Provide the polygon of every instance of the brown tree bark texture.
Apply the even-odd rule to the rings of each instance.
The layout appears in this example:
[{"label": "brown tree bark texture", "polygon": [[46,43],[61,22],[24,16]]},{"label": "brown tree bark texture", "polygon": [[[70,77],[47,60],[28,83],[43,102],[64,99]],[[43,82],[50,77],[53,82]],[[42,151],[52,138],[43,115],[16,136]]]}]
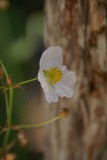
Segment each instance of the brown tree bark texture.
[{"label": "brown tree bark texture", "polygon": [[58,45],[62,47],[64,55],[64,64],[66,64],[70,70],[76,72],[77,81],[73,98],[69,99],[64,98],[60,99],[59,103],[46,107],[46,111],[48,118],[55,116],[59,112],[60,108],[69,108],[70,112],[69,117],[56,122],[46,127],[45,152],[45,159],[48,160],[107,160],[107,21],[106,0],[47,0],[45,4],[45,41],[46,47],[54,45],[54,46]]}]

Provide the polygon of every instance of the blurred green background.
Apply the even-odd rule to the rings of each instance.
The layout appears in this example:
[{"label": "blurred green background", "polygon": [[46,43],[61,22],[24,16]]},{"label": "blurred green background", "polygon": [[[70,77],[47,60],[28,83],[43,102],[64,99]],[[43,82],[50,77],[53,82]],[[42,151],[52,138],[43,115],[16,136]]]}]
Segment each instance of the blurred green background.
[{"label": "blurred green background", "polygon": [[[11,77],[13,82],[17,83],[18,82],[36,77],[38,72],[39,66],[39,60],[44,48],[43,40],[44,28],[44,16],[43,12],[44,4],[44,0],[0,0],[0,58],[3,62],[8,72]],[[40,106],[39,96],[40,94],[40,86],[39,82],[33,82],[29,84],[24,86],[23,85],[23,89],[15,89],[14,94],[14,102],[12,122],[17,124],[38,122],[42,121],[43,113],[42,109]],[[42,160],[43,158],[43,130],[41,129],[36,130],[33,129],[29,130],[24,131],[26,132],[28,139],[28,144],[24,147],[20,147],[19,143],[16,140],[15,146],[11,150],[12,153],[16,153],[17,158],[15,159],[20,160],[24,159],[33,160],[33,159]],[[1,125],[5,124],[6,120],[5,102],[4,95],[1,91],[0,93],[0,123]],[[13,131],[11,134],[10,141],[16,137],[17,133]],[[4,134],[0,135],[0,136],[0,146],[2,146]],[[34,139],[32,138],[34,135]]]}]

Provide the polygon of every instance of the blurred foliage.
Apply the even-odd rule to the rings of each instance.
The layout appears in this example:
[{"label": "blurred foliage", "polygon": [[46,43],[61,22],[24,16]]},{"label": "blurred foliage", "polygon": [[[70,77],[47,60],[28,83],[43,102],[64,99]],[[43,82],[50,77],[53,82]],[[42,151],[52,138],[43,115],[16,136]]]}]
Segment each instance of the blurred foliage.
[{"label": "blurred foliage", "polygon": [[[37,64],[34,64],[33,66],[33,70],[32,67],[28,64],[32,64],[32,60],[35,58],[35,62],[37,63],[38,58],[40,56],[40,52],[38,51],[42,51],[43,45],[43,35],[44,29],[43,31],[44,23],[43,10],[44,4],[44,0],[12,0],[8,0],[8,4],[4,3],[6,0],[0,0],[0,58],[3,62],[6,67],[9,74],[14,82],[18,82],[22,81],[26,79],[25,73],[27,74],[27,78],[29,79],[35,76],[36,76],[37,71],[35,68],[37,68]],[[14,100],[13,122],[19,123],[21,108],[26,105],[27,101],[26,94],[26,90],[22,90],[18,89],[15,91]],[[18,155],[17,160],[28,159],[32,160],[36,159],[36,154],[35,158],[33,158],[32,154],[27,152],[26,147],[24,148],[26,149],[21,148],[17,145],[13,150],[14,153],[15,151]],[[5,104],[4,97],[3,93],[0,93],[0,124],[4,124],[6,121]],[[2,145],[3,135],[1,136],[0,137],[0,145]],[[16,132],[11,134],[11,140],[15,136]],[[43,158],[42,157],[40,153],[40,156],[37,155],[38,160]],[[29,71],[30,69],[31,71],[30,73]],[[35,69],[35,71],[32,72]]]},{"label": "blurred foliage", "polygon": [[34,53],[35,55],[35,51],[38,45],[39,36],[40,38],[43,34],[43,14],[40,12],[36,12],[38,13],[33,13],[28,19],[26,23],[25,34],[24,36],[20,37],[15,41],[14,42],[10,48],[10,57],[14,59],[12,60],[17,63],[17,62],[21,62],[29,60],[29,58],[31,58]]}]

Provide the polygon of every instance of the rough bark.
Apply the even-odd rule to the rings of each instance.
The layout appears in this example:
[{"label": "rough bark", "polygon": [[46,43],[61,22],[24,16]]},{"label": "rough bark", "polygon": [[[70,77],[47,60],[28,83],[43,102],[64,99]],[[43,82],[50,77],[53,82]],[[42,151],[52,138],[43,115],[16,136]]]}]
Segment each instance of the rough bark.
[{"label": "rough bark", "polygon": [[77,78],[77,82],[74,95],[72,99],[60,99],[59,103],[48,106],[46,110],[48,115],[52,117],[54,115],[58,112],[60,108],[65,107],[70,108],[70,114],[69,118],[58,121],[50,125],[46,129],[46,137],[45,144],[46,142],[45,157],[46,160],[106,160],[107,158],[107,33],[106,0],[47,0],[45,6],[46,23],[45,32],[45,39],[46,47],[53,45],[58,45],[62,47],[64,55],[64,64],[66,64],[70,70],[75,71]]}]

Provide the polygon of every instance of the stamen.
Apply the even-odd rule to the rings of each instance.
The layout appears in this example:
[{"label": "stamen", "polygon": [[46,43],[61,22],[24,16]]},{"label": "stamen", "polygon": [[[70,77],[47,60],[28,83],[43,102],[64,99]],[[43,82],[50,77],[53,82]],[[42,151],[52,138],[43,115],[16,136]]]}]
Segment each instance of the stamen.
[{"label": "stamen", "polygon": [[62,72],[60,68],[56,67],[52,68],[50,66],[49,70],[45,70],[43,71],[45,76],[48,78],[50,84],[55,84],[61,80],[62,76]]}]

